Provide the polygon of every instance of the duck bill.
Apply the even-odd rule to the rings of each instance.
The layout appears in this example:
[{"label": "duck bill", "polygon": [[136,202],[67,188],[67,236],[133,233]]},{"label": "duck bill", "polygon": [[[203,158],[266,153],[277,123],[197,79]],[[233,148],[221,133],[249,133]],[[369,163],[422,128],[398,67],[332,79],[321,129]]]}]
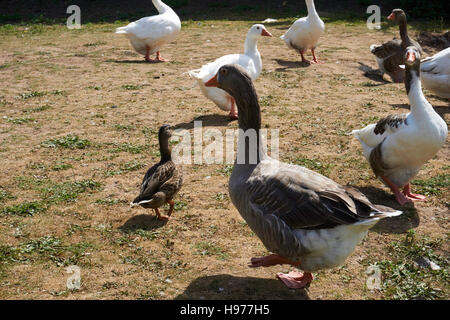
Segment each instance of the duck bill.
[{"label": "duck bill", "polygon": [[265,36],[272,37],[272,34],[266,30],[264,28],[261,33],[261,36]]},{"label": "duck bill", "polygon": [[413,52],[409,52],[407,53],[407,57],[406,61],[411,63],[415,61],[416,59],[416,57],[414,53]]},{"label": "duck bill", "polygon": [[387,19],[392,21],[396,18],[395,17],[394,13],[391,13],[387,18]]},{"label": "duck bill", "polygon": [[218,87],[219,85],[217,78],[217,75],[215,75],[215,76],[206,82],[205,85],[207,87]]}]

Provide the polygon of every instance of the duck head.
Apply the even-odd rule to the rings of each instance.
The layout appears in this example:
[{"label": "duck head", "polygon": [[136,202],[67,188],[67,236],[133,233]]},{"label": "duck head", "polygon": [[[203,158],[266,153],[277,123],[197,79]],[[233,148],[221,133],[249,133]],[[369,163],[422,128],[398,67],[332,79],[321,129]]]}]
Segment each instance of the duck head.
[{"label": "duck head", "polygon": [[162,126],[161,126],[158,133],[158,136],[160,140],[168,140],[172,135],[172,128],[170,125],[166,124]]},{"label": "duck head", "polygon": [[396,23],[396,24],[400,24],[401,22],[406,21],[406,16],[405,12],[401,9],[394,9],[391,13],[387,18],[387,19],[392,21]]}]

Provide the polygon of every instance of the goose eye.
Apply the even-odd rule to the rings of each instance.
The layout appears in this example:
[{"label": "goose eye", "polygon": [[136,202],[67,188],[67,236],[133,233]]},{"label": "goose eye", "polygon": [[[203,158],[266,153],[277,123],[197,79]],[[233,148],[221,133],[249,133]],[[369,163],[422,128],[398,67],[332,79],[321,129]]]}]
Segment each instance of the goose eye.
[{"label": "goose eye", "polygon": [[224,74],[226,73],[226,69],[221,69],[221,73]]},{"label": "goose eye", "polygon": [[261,27],[257,27],[257,30],[261,29],[259,28]]}]

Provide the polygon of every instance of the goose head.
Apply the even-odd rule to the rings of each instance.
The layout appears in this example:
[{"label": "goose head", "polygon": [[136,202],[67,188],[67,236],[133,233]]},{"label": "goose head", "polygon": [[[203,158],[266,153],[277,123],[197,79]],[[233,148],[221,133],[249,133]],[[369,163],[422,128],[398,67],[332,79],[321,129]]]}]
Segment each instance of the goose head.
[{"label": "goose head", "polygon": [[251,78],[242,66],[234,64],[236,65],[225,65],[221,67],[218,71],[215,76],[205,83],[205,86],[210,87],[217,87],[225,91],[234,97],[242,87],[247,87],[242,85],[248,84],[246,85],[252,84]]},{"label": "goose head", "polygon": [[392,21],[397,24],[399,24],[404,21],[406,21],[406,16],[405,12],[401,9],[393,9],[391,13],[387,18],[387,19]]},{"label": "goose head", "polygon": [[405,59],[405,66],[416,69],[420,68],[420,57],[421,59],[420,53],[416,47],[414,46],[410,46],[406,48]]},{"label": "goose head", "polygon": [[251,37],[256,38],[261,36],[265,36],[272,37],[272,34],[269,32],[267,30],[263,24],[256,24],[252,26],[248,32],[248,36]]}]

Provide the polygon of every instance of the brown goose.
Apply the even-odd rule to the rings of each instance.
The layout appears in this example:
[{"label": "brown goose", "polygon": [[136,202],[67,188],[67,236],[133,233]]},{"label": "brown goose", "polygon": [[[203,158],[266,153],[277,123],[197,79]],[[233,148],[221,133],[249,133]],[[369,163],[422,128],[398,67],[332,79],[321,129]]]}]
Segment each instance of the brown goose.
[{"label": "brown goose", "polygon": [[[232,202],[250,227],[261,240],[267,249],[274,253],[269,256],[251,259],[250,267],[267,267],[279,264],[289,264],[306,271],[302,273],[294,271],[287,274],[280,273],[276,275],[290,288],[301,288],[309,285],[313,278],[311,272],[341,265],[367,233],[368,229],[374,225],[382,218],[398,215],[402,213],[386,207],[373,205],[362,193],[350,187],[343,186],[320,174],[303,167],[284,163],[269,157],[260,143],[261,114],[257,95],[250,78],[241,67],[234,65],[227,65],[220,68],[218,73],[205,85],[219,87],[234,97],[238,108],[239,116],[238,120],[240,131],[238,142],[237,158],[229,182],[229,192]],[[247,140],[246,135],[255,137]]]},{"label": "brown goose", "polygon": [[[446,122],[435,112],[432,106],[426,99],[422,92],[420,76],[421,68],[420,55],[415,45],[407,48],[405,56],[405,86],[411,108],[410,112],[406,114],[392,115],[380,120],[377,124],[371,124],[362,129],[351,131],[362,145],[364,155],[369,162],[376,176],[380,178],[394,193],[399,204],[403,205],[415,201],[425,201],[425,196],[411,193],[410,182],[417,174],[422,166],[437,153],[446,141],[448,130]],[[403,187],[403,193],[399,189]]]},{"label": "brown goose", "polygon": [[[183,182],[183,178],[181,168],[174,163],[171,158],[171,152],[168,141],[171,136],[170,125],[163,125],[159,130],[158,136],[159,140],[161,158],[160,162],[151,167],[145,174],[141,187],[140,193],[133,201],[130,205],[131,207],[140,206],[154,209],[159,220],[167,220],[173,212],[174,206],[173,198],[181,188]],[[167,217],[160,213],[158,208],[164,205],[165,203],[169,203],[170,207]]]},{"label": "brown goose", "polygon": [[404,57],[407,47],[414,46],[421,52],[422,52],[421,46],[415,41],[409,38],[407,30],[407,26],[406,15],[402,9],[394,9],[390,15],[386,18],[399,25],[400,35],[401,39],[393,39],[381,45],[372,44],[370,47],[371,53],[375,55],[378,64],[381,71],[388,74],[391,78],[393,82],[400,83],[404,81],[404,70],[398,65],[404,65]]}]

